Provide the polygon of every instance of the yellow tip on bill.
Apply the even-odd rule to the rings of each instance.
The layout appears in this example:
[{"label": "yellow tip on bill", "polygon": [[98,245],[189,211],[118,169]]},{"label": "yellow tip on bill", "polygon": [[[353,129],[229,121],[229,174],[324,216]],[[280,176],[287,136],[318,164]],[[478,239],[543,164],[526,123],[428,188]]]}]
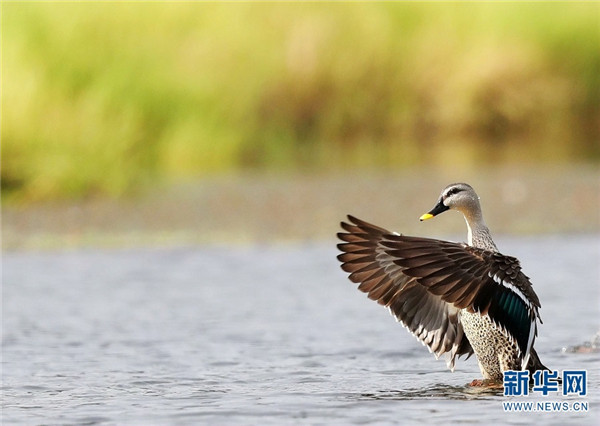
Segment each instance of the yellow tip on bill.
[{"label": "yellow tip on bill", "polygon": [[429,213],[425,213],[427,214],[423,214],[419,219],[421,221],[427,220],[432,218],[435,216]]}]

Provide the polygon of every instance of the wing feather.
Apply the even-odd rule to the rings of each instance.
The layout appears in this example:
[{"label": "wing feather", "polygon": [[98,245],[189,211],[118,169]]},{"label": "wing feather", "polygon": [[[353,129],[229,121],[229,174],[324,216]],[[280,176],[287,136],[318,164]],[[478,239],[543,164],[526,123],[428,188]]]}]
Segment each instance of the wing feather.
[{"label": "wing feather", "polygon": [[539,316],[539,300],[527,276],[522,273],[518,260],[510,256],[461,244],[431,239],[414,237],[401,237],[392,239],[385,239],[381,244],[387,248],[386,252],[394,257],[394,263],[401,267],[405,274],[414,278],[429,291],[455,307],[488,316],[494,325],[516,343],[523,359],[528,357],[535,337],[531,333],[537,333],[537,320],[541,320]]},{"label": "wing feather", "polygon": [[[344,271],[348,273],[351,281],[359,284],[358,289],[380,304],[387,307],[395,318],[400,322],[437,357],[443,354],[448,354],[448,367],[453,370],[456,358],[461,355],[471,355],[473,351],[463,331],[460,321],[460,310],[404,272],[405,268],[395,263],[396,258],[382,243],[386,241],[396,241],[400,236],[393,234],[386,230],[353,217],[349,216],[350,223],[342,222],[341,227],[347,232],[340,232],[337,237],[344,242],[337,245],[342,253],[338,257]],[[440,261],[450,265],[443,254],[433,258],[418,247],[426,248],[428,244],[418,243],[411,247],[415,267],[431,268],[430,273],[434,273],[440,270]]]}]

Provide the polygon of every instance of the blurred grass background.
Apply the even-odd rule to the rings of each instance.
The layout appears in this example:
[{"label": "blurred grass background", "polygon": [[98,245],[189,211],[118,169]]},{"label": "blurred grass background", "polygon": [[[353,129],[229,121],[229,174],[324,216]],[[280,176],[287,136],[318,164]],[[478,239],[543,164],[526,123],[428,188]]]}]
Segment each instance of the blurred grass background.
[{"label": "blurred grass background", "polygon": [[469,168],[500,164],[517,165],[570,163],[598,165],[600,158],[600,2],[375,3],[214,3],[102,2],[98,3],[2,2],[2,192],[4,205],[28,205],[33,202],[123,197],[157,184],[241,172],[325,173],[362,169],[395,170],[414,166]]}]

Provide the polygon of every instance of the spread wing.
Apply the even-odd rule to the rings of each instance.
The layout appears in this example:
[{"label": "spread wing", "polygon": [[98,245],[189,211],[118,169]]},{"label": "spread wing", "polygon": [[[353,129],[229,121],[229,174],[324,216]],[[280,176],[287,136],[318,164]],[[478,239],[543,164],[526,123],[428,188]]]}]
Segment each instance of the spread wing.
[{"label": "spread wing", "polygon": [[459,309],[466,309],[472,313],[476,312],[491,319],[492,323],[513,341],[518,347],[523,368],[527,365],[534,339],[537,334],[537,319],[541,321],[538,310],[540,303],[528,277],[522,273],[519,262],[516,258],[503,255],[499,253],[472,247],[466,245],[432,239],[393,235],[387,235],[380,243],[385,253],[393,259],[393,263],[400,267],[406,276],[412,277],[430,293],[440,297],[444,301]]},{"label": "spread wing", "polygon": [[416,276],[405,274],[405,267],[396,262],[401,260],[388,252],[396,248],[390,248],[387,244],[396,242],[399,235],[395,235],[384,229],[352,217],[348,216],[352,224],[342,222],[341,226],[346,231],[337,235],[344,242],[337,245],[343,253],[338,256],[343,270],[349,273],[350,280],[359,284],[359,290],[367,293],[368,297],[389,308],[390,312],[419,340],[425,345],[438,357],[444,353],[448,354],[448,367],[453,370],[456,357],[465,354],[471,355],[473,351],[469,342],[464,334],[460,319],[460,308],[449,302],[444,300],[442,296],[431,291],[418,280]]}]

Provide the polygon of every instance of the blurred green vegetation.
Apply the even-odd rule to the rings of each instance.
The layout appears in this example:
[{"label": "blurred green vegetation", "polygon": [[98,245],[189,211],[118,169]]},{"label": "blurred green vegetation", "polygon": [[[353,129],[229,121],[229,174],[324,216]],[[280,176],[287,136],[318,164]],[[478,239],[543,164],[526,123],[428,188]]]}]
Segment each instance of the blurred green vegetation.
[{"label": "blurred green vegetation", "polygon": [[336,170],[360,167],[400,167],[417,164],[467,166],[477,163],[591,161],[600,160],[600,3],[553,2],[421,3],[174,3],[102,2],[98,3],[2,2],[2,188],[5,199],[24,202],[44,199],[123,195],[151,183],[239,170]]}]

